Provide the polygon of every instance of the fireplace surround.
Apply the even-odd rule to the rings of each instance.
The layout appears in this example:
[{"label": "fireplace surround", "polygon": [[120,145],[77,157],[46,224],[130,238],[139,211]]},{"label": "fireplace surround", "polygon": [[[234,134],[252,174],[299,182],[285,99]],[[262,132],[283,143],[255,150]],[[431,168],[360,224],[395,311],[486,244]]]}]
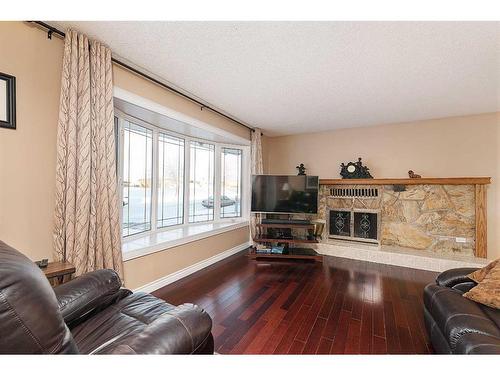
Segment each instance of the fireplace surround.
[{"label": "fireplace surround", "polygon": [[[426,251],[437,255],[450,256],[473,256],[483,258],[487,258],[486,233],[486,188],[490,181],[490,177],[461,177],[456,178],[386,179],[359,179],[354,180],[328,179],[320,179],[320,189],[318,213],[318,219],[323,219],[327,222],[323,239],[345,242],[371,242],[380,248],[395,247]],[[369,219],[369,230],[366,223]]]}]

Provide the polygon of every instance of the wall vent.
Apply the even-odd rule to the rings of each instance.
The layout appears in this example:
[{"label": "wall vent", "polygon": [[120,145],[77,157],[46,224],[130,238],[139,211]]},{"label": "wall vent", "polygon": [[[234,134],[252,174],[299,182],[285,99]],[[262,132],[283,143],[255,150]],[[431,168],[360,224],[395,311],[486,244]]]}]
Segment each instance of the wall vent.
[{"label": "wall vent", "polygon": [[366,198],[371,199],[379,197],[379,188],[330,188],[330,198]]}]

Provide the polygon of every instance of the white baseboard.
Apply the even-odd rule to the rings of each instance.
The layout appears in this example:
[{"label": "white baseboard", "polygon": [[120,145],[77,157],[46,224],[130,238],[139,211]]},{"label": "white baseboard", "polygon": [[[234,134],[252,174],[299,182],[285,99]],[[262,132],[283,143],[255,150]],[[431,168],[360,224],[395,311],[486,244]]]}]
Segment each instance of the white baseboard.
[{"label": "white baseboard", "polygon": [[251,246],[251,242],[246,242],[208,258],[190,266],[151,282],[133,290],[135,292],[145,292],[150,293],[163,287],[179,280],[207,267],[228,257],[246,249]]}]

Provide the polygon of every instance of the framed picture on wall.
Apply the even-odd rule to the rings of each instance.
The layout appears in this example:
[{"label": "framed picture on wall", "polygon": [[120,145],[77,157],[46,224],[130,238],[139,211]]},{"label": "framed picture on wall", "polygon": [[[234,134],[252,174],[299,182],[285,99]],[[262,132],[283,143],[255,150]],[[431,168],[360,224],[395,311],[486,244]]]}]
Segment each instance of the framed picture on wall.
[{"label": "framed picture on wall", "polygon": [[15,77],[10,75],[6,74],[0,72],[0,127],[12,129],[16,129],[16,102]]}]

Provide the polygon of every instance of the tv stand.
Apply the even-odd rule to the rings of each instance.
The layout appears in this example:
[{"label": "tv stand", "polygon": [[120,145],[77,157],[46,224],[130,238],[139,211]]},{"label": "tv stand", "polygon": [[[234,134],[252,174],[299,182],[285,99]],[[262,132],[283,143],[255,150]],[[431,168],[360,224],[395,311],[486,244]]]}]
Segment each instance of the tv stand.
[{"label": "tv stand", "polygon": [[[318,239],[314,235],[315,225],[308,220],[294,220],[272,219],[264,219],[261,224],[257,224],[257,233],[254,239],[254,242],[268,245],[272,247],[273,244],[280,245],[284,247],[283,253],[265,253],[259,252],[255,249],[252,249],[249,256],[254,259],[263,258],[286,259],[291,259],[310,260],[322,262],[323,257],[314,250],[310,248],[294,247],[290,247],[290,245],[297,244],[308,244],[319,243]],[[299,229],[305,229],[307,234],[301,235],[297,234]]]},{"label": "tv stand", "polygon": [[270,219],[264,218],[266,219],[262,219],[262,224],[272,224],[289,225],[293,226],[294,225],[305,225],[310,224],[310,220],[300,219]]},{"label": "tv stand", "polygon": [[266,258],[275,259],[287,259],[310,260],[320,262],[323,260],[322,255],[318,254],[315,250],[308,248],[290,248],[287,250],[285,250],[283,254],[276,254],[268,253],[270,254],[257,253],[252,249],[249,255],[251,259],[262,259]]}]

